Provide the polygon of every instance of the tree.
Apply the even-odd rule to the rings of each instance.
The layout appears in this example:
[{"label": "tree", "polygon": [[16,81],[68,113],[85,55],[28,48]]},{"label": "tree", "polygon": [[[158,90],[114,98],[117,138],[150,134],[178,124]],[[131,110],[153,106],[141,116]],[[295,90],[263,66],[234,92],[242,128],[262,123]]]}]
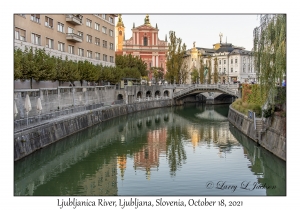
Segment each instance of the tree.
[{"label": "tree", "polygon": [[260,18],[260,26],[255,28],[253,32],[254,50],[254,62],[259,82],[262,87],[261,92],[267,91],[269,96],[268,98],[268,102],[273,102],[276,94],[276,83],[280,83],[284,78],[286,74],[286,14],[279,14],[277,15],[262,15]]},{"label": "tree", "polygon": [[199,78],[199,73],[197,69],[195,67],[191,73],[191,77],[192,83],[196,83],[198,78]]},{"label": "tree", "polygon": [[22,67],[23,69],[22,62],[22,58],[23,54],[21,48],[20,50],[19,48],[14,50],[14,80],[21,79],[22,75]]},{"label": "tree", "polygon": [[171,83],[184,83],[187,76],[188,69],[186,64],[184,61],[184,57],[186,49],[186,45],[183,43],[182,45],[182,40],[181,38],[177,38],[175,32],[170,30],[169,35],[170,42],[168,46],[167,61],[167,68],[168,70],[166,74],[166,79]]},{"label": "tree", "polygon": [[116,55],[116,60],[115,58],[116,66],[122,69],[127,68],[135,68],[139,71],[142,76],[146,76],[147,74],[147,70],[146,72],[147,66],[147,64],[140,58],[136,56],[132,56],[131,54],[127,55]]},{"label": "tree", "polygon": [[162,80],[164,75],[163,70],[163,68],[159,67],[151,67],[151,71],[155,79],[156,84],[158,81],[158,80]]},{"label": "tree", "polygon": [[37,77],[38,74],[36,64],[35,62],[34,55],[32,48],[31,47],[28,52],[28,49],[26,46],[24,53],[23,51],[23,54],[22,59],[21,64],[22,62],[22,75],[20,79],[29,79],[30,81],[30,86],[32,90],[32,83],[33,79]]},{"label": "tree", "polygon": [[209,54],[208,59],[208,84],[211,84],[212,80],[212,72],[211,61],[211,57]]},{"label": "tree", "polygon": [[205,81],[204,74],[204,69],[205,71],[204,66],[203,56],[201,56],[200,59],[200,70],[199,68],[200,76],[200,82],[202,85]]},{"label": "tree", "polygon": [[39,49],[35,51],[34,58],[36,66],[36,70],[37,70],[35,79],[36,81],[55,80],[56,76],[55,63],[55,59],[51,58],[49,54],[46,54],[45,49]]},{"label": "tree", "polygon": [[218,66],[217,57],[215,57],[214,60],[214,67],[213,80],[214,84],[217,84],[218,82],[218,78],[219,80],[218,76],[219,78],[218,71]]}]

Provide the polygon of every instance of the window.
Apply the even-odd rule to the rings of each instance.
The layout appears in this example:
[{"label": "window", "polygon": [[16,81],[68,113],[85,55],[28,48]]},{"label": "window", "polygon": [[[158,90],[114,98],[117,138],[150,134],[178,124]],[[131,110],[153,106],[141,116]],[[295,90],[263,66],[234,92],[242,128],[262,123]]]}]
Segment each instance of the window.
[{"label": "window", "polygon": [[226,64],[226,60],[225,59],[223,63]]},{"label": "window", "polygon": [[122,35],[122,31],[119,31],[119,35]]},{"label": "window", "polygon": [[71,54],[75,54],[74,46],[70,45],[68,47],[68,53]]},{"label": "window", "polygon": [[74,30],[73,28],[69,27],[68,28],[68,32],[69,34],[73,34]]},{"label": "window", "polygon": [[58,31],[64,33],[64,24],[63,24],[59,22],[58,23]]},{"label": "window", "polygon": [[51,28],[53,28],[53,19],[50,18],[46,16],[45,19],[45,26]]},{"label": "window", "polygon": [[31,42],[32,44],[41,45],[41,36],[33,33],[31,35]]},{"label": "window", "polygon": [[25,15],[26,14],[17,14],[20,16],[26,18]]},{"label": "window", "polygon": [[224,68],[224,73],[226,73],[226,68]]},{"label": "window", "polygon": [[110,49],[113,50],[113,43],[110,43]]},{"label": "window", "polygon": [[102,14],[102,18],[105,19],[106,19],[106,14]]},{"label": "window", "polygon": [[88,58],[92,58],[92,51],[87,50],[87,56]]},{"label": "window", "polygon": [[233,68],[231,68],[231,72],[233,72]]},{"label": "window", "polygon": [[102,32],[106,34],[106,30],[107,28],[103,26],[102,28]]},{"label": "window", "polygon": [[110,62],[113,63],[114,61],[114,57],[112,56],[110,56]]},{"label": "window", "polygon": [[84,56],[84,49],[80,48],[78,48],[78,55],[80,56]]},{"label": "window", "polygon": [[100,46],[100,39],[96,37],[95,38],[95,44],[99,46]]},{"label": "window", "polygon": [[107,41],[103,40],[103,47],[106,48],[107,48]]},{"label": "window", "polygon": [[113,19],[114,20],[110,15],[109,18],[109,22],[112,23],[113,23]]},{"label": "window", "polygon": [[221,68],[219,68],[219,74],[221,72]]},{"label": "window", "polygon": [[103,54],[103,61],[107,61],[107,55],[105,54]]},{"label": "window", "polygon": [[100,60],[100,53],[97,53],[96,51],[95,55],[95,59]]},{"label": "window", "polygon": [[109,35],[112,36],[113,36],[113,30],[109,30]]},{"label": "window", "polygon": [[26,31],[18,28],[15,28],[15,39],[22,41],[26,41],[26,38],[25,40],[26,36]]},{"label": "window", "polygon": [[58,51],[60,51],[64,52],[65,50],[64,51],[64,46],[65,44],[61,42],[58,42]]},{"label": "window", "polygon": [[221,65],[221,60],[219,60],[219,64]]},{"label": "window", "polygon": [[81,37],[83,37],[83,32],[79,31],[78,30],[78,35]]},{"label": "window", "polygon": [[100,25],[101,24],[95,23],[95,29],[99,31]]},{"label": "window", "polygon": [[235,63],[237,63],[237,59],[235,59]]},{"label": "window", "polygon": [[92,23],[93,22],[89,19],[86,19],[86,25],[89,27],[91,27]]},{"label": "window", "polygon": [[92,43],[92,36],[91,35],[87,35],[87,41],[88,43]]},{"label": "window", "polygon": [[54,49],[54,40],[49,38],[46,38],[46,47],[52,49]]},{"label": "window", "polygon": [[231,59],[231,64],[233,64],[233,59]]},{"label": "window", "polygon": [[38,14],[31,14],[31,20],[37,23],[40,23],[40,15]]},{"label": "window", "polygon": [[147,37],[144,37],[144,46],[148,46],[148,41]]}]

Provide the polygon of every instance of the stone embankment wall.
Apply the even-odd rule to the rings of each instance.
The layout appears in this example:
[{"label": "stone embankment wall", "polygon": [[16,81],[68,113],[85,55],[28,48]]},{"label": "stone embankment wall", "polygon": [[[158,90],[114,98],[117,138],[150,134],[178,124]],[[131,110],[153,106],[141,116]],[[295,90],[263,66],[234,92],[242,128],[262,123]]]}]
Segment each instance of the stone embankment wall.
[{"label": "stone embankment wall", "polygon": [[118,105],[103,107],[78,113],[72,115],[68,115],[63,118],[56,119],[43,124],[36,127],[24,131],[20,131],[14,134],[14,161],[18,160],[32,153],[37,150],[42,148],[63,138],[79,131],[93,125],[112,118],[122,115],[129,114],[134,112],[156,108],[171,106],[173,105],[172,99],[166,99],[164,100],[156,100],[131,104]]},{"label": "stone embankment wall", "polygon": [[[285,129],[286,123],[285,119],[278,116],[275,116],[271,118],[267,118],[264,122],[264,129],[260,131],[255,130],[254,123],[253,119],[249,119],[248,117],[241,113],[235,110],[230,106],[228,115],[228,119],[236,128],[266,149],[278,157],[286,161],[286,133]],[[258,131],[258,136],[257,134]]]}]

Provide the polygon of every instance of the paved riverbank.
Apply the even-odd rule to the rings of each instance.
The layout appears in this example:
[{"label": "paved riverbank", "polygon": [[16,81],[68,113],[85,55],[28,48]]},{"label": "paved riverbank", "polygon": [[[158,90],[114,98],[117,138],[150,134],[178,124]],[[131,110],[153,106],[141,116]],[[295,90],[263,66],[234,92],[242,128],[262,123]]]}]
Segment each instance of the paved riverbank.
[{"label": "paved riverbank", "polygon": [[173,106],[173,99],[164,99],[162,100],[158,100],[148,101],[131,104],[109,106],[101,107],[96,109],[79,112],[72,114],[61,116],[57,118],[48,120],[37,126],[31,127],[25,130],[20,130],[14,134],[14,161],[18,160],[34,152],[35,151],[75,133],[86,128],[106,120],[123,115],[139,111],[162,107]]},{"label": "paved riverbank", "polygon": [[285,132],[286,134],[285,127],[286,123],[284,119],[278,116],[273,116],[272,118],[268,118],[263,121],[260,119],[258,119],[264,123],[263,129],[257,130],[255,128],[253,119],[249,119],[248,117],[241,113],[235,110],[230,106],[228,116],[228,120],[238,129],[243,133],[269,151],[281,159],[286,161],[286,137]]}]

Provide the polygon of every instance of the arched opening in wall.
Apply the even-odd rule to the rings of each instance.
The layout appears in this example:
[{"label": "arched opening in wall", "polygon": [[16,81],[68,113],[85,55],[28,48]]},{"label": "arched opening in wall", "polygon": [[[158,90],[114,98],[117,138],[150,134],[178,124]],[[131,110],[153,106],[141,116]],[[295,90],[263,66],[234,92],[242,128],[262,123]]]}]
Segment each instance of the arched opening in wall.
[{"label": "arched opening in wall", "polygon": [[169,91],[165,90],[167,91],[164,91],[164,97],[169,97]]},{"label": "arched opening in wall", "polygon": [[155,97],[159,97],[160,95],[160,91],[156,91],[155,93]]},{"label": "arched opening in wall", "polygon": [[118,100],[123,100],[123,95],[122,94],[118,94],[117,99]]},{"label": "arched opening in wall", "polygon": [[142,98],[142,92],[140,90],[137,94],[137,98]]},{"label": "arched opening in wall", "polygon": [[147,91],[146,93],[146,97],[152,97],[151,91]]}]

